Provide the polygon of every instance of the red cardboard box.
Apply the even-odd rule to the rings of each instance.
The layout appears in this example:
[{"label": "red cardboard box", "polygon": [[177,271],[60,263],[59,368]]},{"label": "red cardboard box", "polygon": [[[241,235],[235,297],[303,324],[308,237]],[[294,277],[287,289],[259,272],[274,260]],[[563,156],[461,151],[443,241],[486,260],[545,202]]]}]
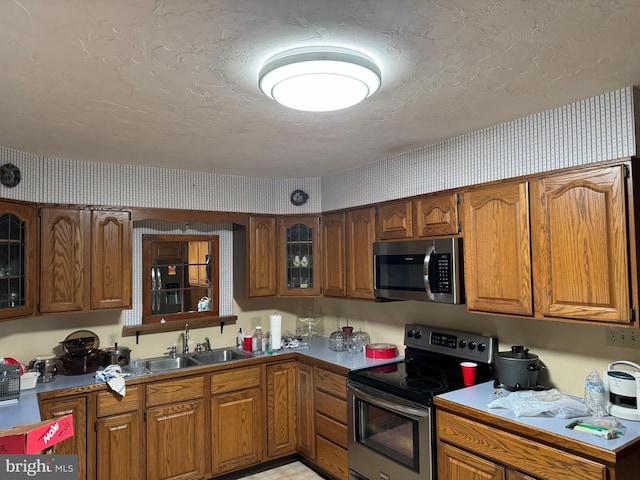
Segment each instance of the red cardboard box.
[{"label": "red cardboard box", "polygon": [[73,416],[70,414],[62,417],[33,424],[23,425],[17,426],[9,430],[0,431],[0,454],[34,454],[39,453],[60,442],[73,436]]}]

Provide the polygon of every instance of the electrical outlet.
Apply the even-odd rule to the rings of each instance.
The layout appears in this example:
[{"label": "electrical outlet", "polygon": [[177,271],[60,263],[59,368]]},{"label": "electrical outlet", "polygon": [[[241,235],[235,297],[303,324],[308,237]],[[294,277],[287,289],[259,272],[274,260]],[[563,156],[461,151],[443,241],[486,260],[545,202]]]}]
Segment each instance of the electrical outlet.
[{"label": "electrical outlet", "polygon": [[108,335],[108,346],[114,346],[117,341],[117,337],[118,339],[117,333],[113,333]]},{"label": "electrical outlet", "polygon": [[261,317],[255,317],[251,318],[251,324],[252,330],[255,330],[258,325],[261,325]]},{"label": "electrical outlet", "polygon": [[627,348],[640,348],[640,330],[620,327],[607,327],[606,332],[606,344],[609,346],[613,346]]}]

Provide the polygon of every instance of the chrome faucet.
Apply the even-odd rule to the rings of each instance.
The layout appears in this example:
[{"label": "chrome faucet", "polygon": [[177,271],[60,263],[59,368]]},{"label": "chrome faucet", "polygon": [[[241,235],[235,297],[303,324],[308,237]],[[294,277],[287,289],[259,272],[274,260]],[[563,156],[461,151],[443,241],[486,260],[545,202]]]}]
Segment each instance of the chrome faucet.
[{"label": "chrome faucet", "polygon": [[184,344],[183,353],[185,354],[189,354],[189,328],[188,324],[185,324],[184,340]]}]

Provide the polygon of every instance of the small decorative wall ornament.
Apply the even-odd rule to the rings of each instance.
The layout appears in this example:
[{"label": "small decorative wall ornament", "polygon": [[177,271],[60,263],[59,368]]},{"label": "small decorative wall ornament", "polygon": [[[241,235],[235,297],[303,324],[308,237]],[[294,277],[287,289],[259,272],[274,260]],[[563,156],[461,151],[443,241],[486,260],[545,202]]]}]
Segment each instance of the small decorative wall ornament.
[{"label": "small decorative wall ornament", "polygon": [[21,179],[21,173],[18,167],[10,163],[6,163],[0,167],[0,183],[5,186],[9,188],[15,187],[20,183]]},{"label": "small decorative wall ornament", "polygon": [[292,192],[290,199],[292,204],[296,206],[300,206],[306,203],[309,197],[307,193],[299,189]]}]

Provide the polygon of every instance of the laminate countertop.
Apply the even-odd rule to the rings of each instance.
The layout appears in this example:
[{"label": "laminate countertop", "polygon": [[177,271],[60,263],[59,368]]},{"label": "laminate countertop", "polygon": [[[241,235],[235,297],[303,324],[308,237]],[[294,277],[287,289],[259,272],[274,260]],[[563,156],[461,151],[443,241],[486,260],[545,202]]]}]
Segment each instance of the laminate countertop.
[{"label": "laminate countertop", "polygon": [[[604,439],[588,433],[564,427],[576,418],[557,418],[546,415],[540,415],[532,417],[516,416],[513,411],[505,408],[488,408],[488,404],[500,396],[505,396],[511,393],[501,388],[495,388],[493,381],[480,384],[438,395],[435,402],[436,406],[449,407],[453,404],[472,409],[484,414],[493,415],[497,419],[515,422],[516,431],[519,425],[533,428],[569,439],[585,443],[613,452],[623,449],[635,442],[640,444],[640,422],[622,419],[618,419],[625,427],[624,435],[614,439]],[[578,400],[579,398],[571,397]]]},{"label": "laminate countertop", "polygon": [[[38,402],[38,394],[45,392],[82,387],[105,383],[95,378],[96,372],[87,374],[70,376],[58,374],[52,382],[37,384],[36,388],[22,391],[18,403],[0,403],[0,432],[20,425],[36,423],[41,420]],[[401,361],[405,357],[401,355],[388,359],[375,359],[366,357],[364,350],[358,354],[351,354],[347,352],[336,352],[329,349],[329,339],[325,337],[312,337],[309,347],[293,349],[284,348],[274,352],[272,356],[264,354],[245,360],[238,360],[226,365],[230,368],[238,367],[244,362],[259,358],[265,361],[274,360],[279,356],[293,353],[338,366],[350,370],[354,370]],[[125,385],[133,379],[138,379],[142,376],[152,378],[155,374],[146,373],[141,375],[126,377]],[[183,373],[192,369],[181,369]]]}]

